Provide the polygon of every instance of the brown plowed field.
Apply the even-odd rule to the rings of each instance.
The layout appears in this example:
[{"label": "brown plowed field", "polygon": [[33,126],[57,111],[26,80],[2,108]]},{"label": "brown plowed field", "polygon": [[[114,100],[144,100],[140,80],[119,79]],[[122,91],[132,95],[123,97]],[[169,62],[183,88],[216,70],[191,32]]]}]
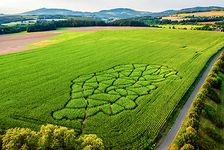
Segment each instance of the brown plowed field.
[{"label": "brown plowed field", "polygon": [[146,27],[80,27],[76,28],[50,31],[41,32],[33,34],[23,34],[5,35],[0,35],[0,55],[10,53],[32,49],[35,47],[24,47],[24,45],[30,44],[36,42],[53,37],[54,36],[58,35],[63,32],[91,32],[103,30],[114,30],[133,29],[156,29],[158,28]]},{"label": "brown plowed field", "polygon": [[32,49],[34,48],[32,47],[25,47],[23,46],[32,43],[37,42],[41,40],[47,39],[54,36],[59,35],[60,34],[17,34],[15,35],[0,35],[0,55],[10,53]]}]

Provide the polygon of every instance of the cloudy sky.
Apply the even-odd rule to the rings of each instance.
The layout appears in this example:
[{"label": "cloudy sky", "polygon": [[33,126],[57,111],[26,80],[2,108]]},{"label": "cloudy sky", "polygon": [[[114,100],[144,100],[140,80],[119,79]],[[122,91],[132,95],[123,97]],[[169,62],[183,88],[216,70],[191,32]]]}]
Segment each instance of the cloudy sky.
[{"label": "cloudy sky", "polygon": [[59,8],[68,9],[76,11],[84,11],[93,12],[101,10],[105,10],[115,8],[133,8],[131,9],[146,11],[155,12],[173,9],[179,9],[198,6],[224,6],[223,0],[1,0],[0,5],[0,13],[10,14],[24,12],[41,8],[45,7],[46,8]]}]

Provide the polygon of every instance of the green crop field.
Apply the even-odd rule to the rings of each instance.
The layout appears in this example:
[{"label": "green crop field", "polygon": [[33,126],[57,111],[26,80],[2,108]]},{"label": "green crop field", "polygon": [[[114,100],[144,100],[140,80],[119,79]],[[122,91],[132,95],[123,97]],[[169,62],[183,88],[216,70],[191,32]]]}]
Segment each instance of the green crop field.
[{"label": "green crop field", "polygon": [[[103,139],[104,144],[107,149],[142,149],[149,146],[156,138],[168,118],[176,106],[190,86],[194,81],[211,56],[221,49],[224,45],[224,33],[181,30],[167,30],[150,29],[146,30],[125,30],[103,31],[84,33],[65,33],[49,40],[58,40],[53,44],[35,49],[12,54],[0,55],[0,102],[1,106],[0,117],[0,127],[4,128],[21,127],[27,127],[38,130],[42,124],[49,123],[74,128],[78,135],[82,133],[88,134],[92,133]],[[70,37],[66,40],[66,36]]]},{"label": "green crop field", "polygon": [[190,16],[194,15],[195,17],[199,16],[203,17],[204,16],[224,16],[224,11],[210,11],[206,12],[202,12],[190,13],[186,13],[171,15],[173,16],[177,16],[177,15],[181,17],[184,16]]},{"label": "green crop field", "polygon": [[180,28],[185,28],[189,29],[197,27],[204,27],[200,25],[157,25],[160,27],[169,29],[170,27],[172,30],[173,26],[177,29]]}]

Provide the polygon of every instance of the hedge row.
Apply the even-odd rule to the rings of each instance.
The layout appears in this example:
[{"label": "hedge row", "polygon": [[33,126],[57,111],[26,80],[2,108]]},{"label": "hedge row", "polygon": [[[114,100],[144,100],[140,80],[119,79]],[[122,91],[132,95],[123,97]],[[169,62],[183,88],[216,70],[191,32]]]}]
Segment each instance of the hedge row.
[{"label": "hedge row", "polygon": [[[208,98],[212,100],[217,103],[220,103],[221,101],[218,95],[214,89],[214,88],[219,89],[221,88],[222,80],[222,78],[217,74],[221,73],[219,72],[224,73],[224,53],[221,53],[220,57],[217,59],[209,74],[198,93],[195,98],[185,119],[176,136],[174,140],[171,144],[169,148],[169,150],[187,150],[202,149],[207,146],[209,147],[210,142],[202,141],[200,134],[198,132],[200,121],[200,115],[202,114],[206,117],[210,119],[213,123],[219,127],[223,127],[223,121],[217,116],[216,112],[212,106],[210,107],[209,105],[205,104],[205,99]],[[205,132],[210,136],[212,134],[212,138],[218,141],[222,140],[222,139],[216,132],[209,128],[205,128]]]},{"label": "hedge row", "polygon": [[8,129],[4,135],[0,135],[0,140],[2,149],[7,150],[35,150],[39,149],[44,150],[81,150],[81,149],[86,150],[102,150],[104,149],[103,142],[100,138],[93,134],[81,136],[82,137],[77,138],[73,129],[69,130],[65,127],[60,127],[49,124],[45,126],[43,124],[39,132],[33,131],[31,129],[25,128],[18,128]]}]

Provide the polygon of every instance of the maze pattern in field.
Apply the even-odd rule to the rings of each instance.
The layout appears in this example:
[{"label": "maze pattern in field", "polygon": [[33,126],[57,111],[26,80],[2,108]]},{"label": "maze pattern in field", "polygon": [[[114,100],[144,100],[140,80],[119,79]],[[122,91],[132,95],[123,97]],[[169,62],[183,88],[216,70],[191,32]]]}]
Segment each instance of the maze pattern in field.
[{"label": "maze pattern in field", "polygon": [[78,119],[85,119],[94,115],[100,112],[111,116],[122,112],[122,111],[135,109],[138,105],[134,102],[138,97],[149,94],[151,90],[155,90],[157,87],[152,83],[161,82],[168,78],[177,78],[177,71],[176,71],[165,66],[152,65],[144,64],[131,64],[129,65],[124,65],[116,66],[110,69],[96,73],[87,75],[80,76],[72,81],[71,91],[71,98],[65,106],[64,108],[53,113],[53,117],[56,119],[63,119],[63,118],[71,120]]}]

